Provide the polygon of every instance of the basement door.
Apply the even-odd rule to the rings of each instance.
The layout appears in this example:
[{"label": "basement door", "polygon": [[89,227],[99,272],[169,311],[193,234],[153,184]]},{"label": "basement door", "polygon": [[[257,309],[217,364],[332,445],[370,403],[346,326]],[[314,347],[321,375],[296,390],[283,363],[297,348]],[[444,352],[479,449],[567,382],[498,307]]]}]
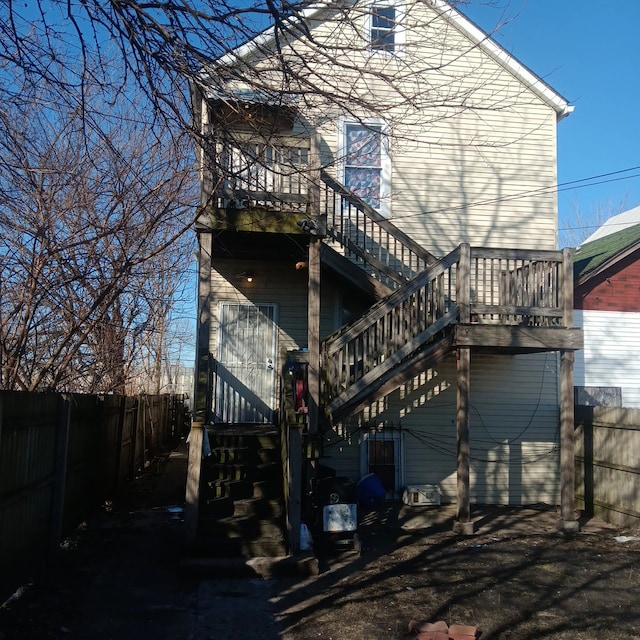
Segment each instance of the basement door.
[{"label": "basement door", "polygon": [[218,354],[215,371],[214,421],[222,423],[272,423],[275,399],[276,309],[277,305],[223,302],[219,304]]},{"label": "basement door", "polygon": [[360,452],[360,467],[361,477],[373,472],[379,477],[386,491],[385,499],[390,500],[399,499],[403,485],[404,469],[402,438],[402,433],[397,430],[385,430],[383,431],[372,431],[363,434]]}]

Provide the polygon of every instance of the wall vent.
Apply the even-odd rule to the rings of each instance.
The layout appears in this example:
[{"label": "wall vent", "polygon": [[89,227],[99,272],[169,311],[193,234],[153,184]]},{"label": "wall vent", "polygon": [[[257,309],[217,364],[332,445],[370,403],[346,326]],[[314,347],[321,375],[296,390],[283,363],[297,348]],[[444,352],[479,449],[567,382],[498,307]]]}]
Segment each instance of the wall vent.
[{"label": "wall vent", "polygon": [[423,484],[419,485],[411,485],[406,487],[403,493],[403,500],[404,504],[412,506],[437,505],[441,505],[441,496],[439,487],[436,485]]}]

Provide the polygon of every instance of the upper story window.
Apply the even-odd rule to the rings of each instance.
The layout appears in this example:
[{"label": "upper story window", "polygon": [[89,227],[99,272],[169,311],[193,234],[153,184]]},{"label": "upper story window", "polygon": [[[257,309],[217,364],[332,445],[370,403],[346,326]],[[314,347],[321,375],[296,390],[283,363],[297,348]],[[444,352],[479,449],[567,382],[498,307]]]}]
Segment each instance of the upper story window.
[{"label": "upper story window", "polygon": [[396,53],[401,52],[404,44],[404,31],[402,27],[402,13],[400,8],[392,2],[387,1],[383,3],[374,3],[370,6],[368,19],[369,25],[368,31],[369,33],[370,47],[372,51],[388,53]]},{"label": "upper story window", "polygon": [[388,51],[393,51],[395,46],[395,40],[396,8],[392,6],[373,5],[371,15],[371,29],[370,34],[371,48],[375,50]]},{"label": "upper story window", "polygon": [[341,144],[342,156],[341,177],[345,186],[377,211],[386,216],[390,216],[390,159],[388,151],[387,126],[382,121],[363,121],[355,122],[344,119],[341,126]]}]

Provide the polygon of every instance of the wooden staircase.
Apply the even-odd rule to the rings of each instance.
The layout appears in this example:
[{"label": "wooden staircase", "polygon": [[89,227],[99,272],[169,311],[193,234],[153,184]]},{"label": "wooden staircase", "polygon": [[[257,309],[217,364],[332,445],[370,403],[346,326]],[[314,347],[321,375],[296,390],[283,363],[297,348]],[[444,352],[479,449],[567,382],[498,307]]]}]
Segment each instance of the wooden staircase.
[{"label": "wooden staircase", "polygon": [[280,435],[278,429],[269,425],[235,425],[226,427],[218,426],[206,429],[212,454],[202,461],[200,510],[198,540],[198,553],[210,557],[232,558],[279,557],[288,554],[283,533],[284,514],[283,481],[280,457]]},{"label": "wooden staircase", "polygon": [[440,361],[450,353],[452,342],[452,327],[459,318],[456,285],[460,252],[459,248],[420,273],[374,305],[356,321],[339,329],[322,343],[322,363],[326,372],[324,398],[326,409],[333,421],[337,421],[382,397],[419,373]]}]

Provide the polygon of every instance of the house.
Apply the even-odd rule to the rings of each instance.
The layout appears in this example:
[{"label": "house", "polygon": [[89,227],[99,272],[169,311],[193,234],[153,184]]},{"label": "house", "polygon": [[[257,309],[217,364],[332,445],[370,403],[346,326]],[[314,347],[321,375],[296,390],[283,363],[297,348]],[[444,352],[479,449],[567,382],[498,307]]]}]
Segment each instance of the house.
[{"label": "house", "polygon": [[584,349],[576,354],[575,371],[576,400],[578,404],[640,408],[640,348],[637,337],[640,331],[640,206],[611,218],[576,250],[574,257],[574,322],[584,330]]},{"label": "house", "polygon": [[[414,1],[376,0],[366,3],[318,4],[230,53],[193,88],[194,115],[201,137],[202,198],[197,227],[200,250],[199,307],[195,436],[222,445],[222,435],[243,426],[252,430],[277,425],[285,434],[288,529],[293,550],[303,492],[321,464],[354,481],[373,471],[383,480],[387,499],[400,499],[406,486],[432,486],[442,502],[457,503],[456,531],[472,532],[471,504],[561,504],[561,527],[574,531],[573,474],[573,358],[583,336],[572,324],[572,263],[570,251],[557,252],[556,126],[572,109],[565,99],[443,0]],[[190,502],[198,501],[199,459],[195,459]]]}]

